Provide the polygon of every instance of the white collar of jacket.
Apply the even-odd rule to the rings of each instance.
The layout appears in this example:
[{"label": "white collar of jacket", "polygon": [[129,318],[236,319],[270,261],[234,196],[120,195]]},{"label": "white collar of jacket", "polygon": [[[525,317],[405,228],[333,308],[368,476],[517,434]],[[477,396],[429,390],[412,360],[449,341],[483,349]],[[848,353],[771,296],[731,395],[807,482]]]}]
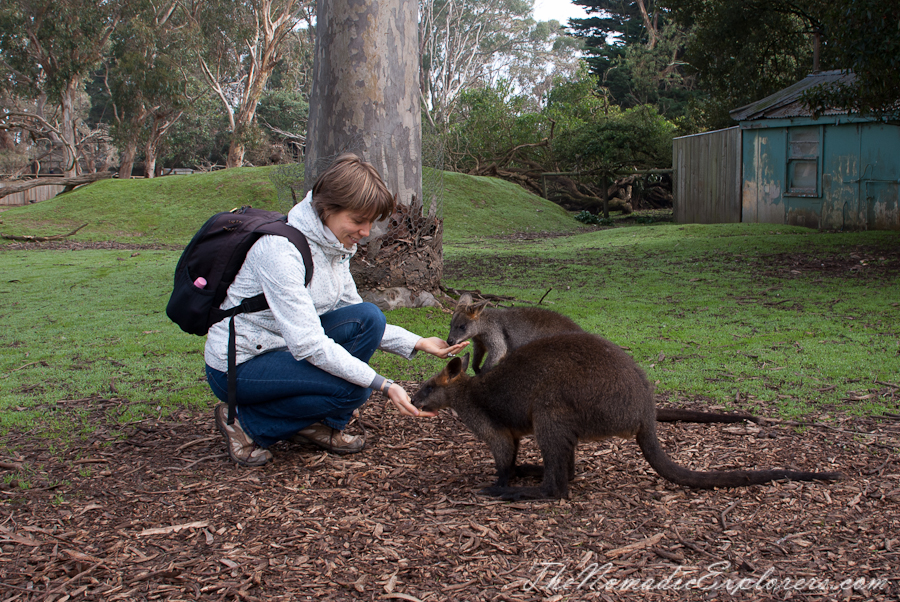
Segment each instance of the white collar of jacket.
[{"label": "white collar of jacket", "polygon": [[288,215],[288,223],[297,228],[312,242],[320,246],[327,255],[340,255],[342,262],[349,260],[357,251],[357,244],[348,250],[338,241],[336,237],[322,222],[312,204],[312,192],[310,191],[303,200],[292,208]]}]

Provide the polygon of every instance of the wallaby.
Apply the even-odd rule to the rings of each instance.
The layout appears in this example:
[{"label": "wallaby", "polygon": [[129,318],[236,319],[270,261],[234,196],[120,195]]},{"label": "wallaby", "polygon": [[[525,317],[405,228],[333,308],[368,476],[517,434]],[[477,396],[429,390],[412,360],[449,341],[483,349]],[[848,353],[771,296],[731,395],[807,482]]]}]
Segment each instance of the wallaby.
[{"label": "wallaby", "polygon": [[[509,500],[567,497],[568,481],[574,478],[574,450],[579,440],[596,440],[613,437],[635,437],[644,456],[654,470],[667,480],[692,488],[740,487],[782,479],[833,481],[843,476],[834,472],[802,472],[782,470],[700,472],[687,469],[673,462],[662,448],[656,434],[656,417],[653,390],[642,369],[620,347],[596,335],[581,333],[554,336],[536,341],[516,349],[492,370],[475,377],[467,376],[468,356],[452,359],[441,372],[423,384],[411,400],[417,408],[428,411],[453,408],[464,424],[491,447],[497,470],[497,481],[481,493]],[[515,465],[520,438],[533,433],[543,458],[543,466]],[[513,476],[543,476],[540,487],[509,487],[508,482]]]},{"label": "wallaby", "polygon": [[[451,346],[471,339],[473,348],[472,367],[476,374],[492,369],[510,352],[532,341],[560,334],[585,332],[576,322],[561,314],[547,309],[534,307],[488,308],[486,302],[474,303],[470,294],[466,293],[460,297],[451,319],[450,331],[446,342]],[[731,423],[749,421],[757,423],[761,422],[760,418],[745,414],[725,414],[668,408],[657,408],[657,422]],[[482,367],[481,363],[486,354],[488,358]]]},{"label": "wallaby", "polygon": [[[473,303],[472,296],[467,293],[461,296],[451,319],[450,332],[447,338],[447,344],[452,345],[471,339],[473,348],[472,367],[476,374],[493,368],[511,351],[536,339],[559,334],[584,331],[579,325],[569,318],[551,310],[534,307],[488,308],[486,302]],[[486,354],[487,358],[482,367],[482,360]]]}]

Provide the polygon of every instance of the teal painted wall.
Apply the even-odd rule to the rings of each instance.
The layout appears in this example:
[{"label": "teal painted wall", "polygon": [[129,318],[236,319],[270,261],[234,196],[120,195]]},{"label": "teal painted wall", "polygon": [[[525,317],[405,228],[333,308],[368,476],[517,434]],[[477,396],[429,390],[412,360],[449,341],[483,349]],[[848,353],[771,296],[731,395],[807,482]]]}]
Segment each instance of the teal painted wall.
[{"label": "teal painted wall", "polygon": [[[854,119],[834,120],[786,119],[758,121],[742,123],[742,222],[791,224],[823,229],[900,229],[900,127]],[[797,181],[798,166],[808,170],[815,166],[815,189],[791,190]],[[802,154],[811,148],[798,141],[800,130],[819,133],[816,154]],[[809,185],[808,177],[803,184]]]}]

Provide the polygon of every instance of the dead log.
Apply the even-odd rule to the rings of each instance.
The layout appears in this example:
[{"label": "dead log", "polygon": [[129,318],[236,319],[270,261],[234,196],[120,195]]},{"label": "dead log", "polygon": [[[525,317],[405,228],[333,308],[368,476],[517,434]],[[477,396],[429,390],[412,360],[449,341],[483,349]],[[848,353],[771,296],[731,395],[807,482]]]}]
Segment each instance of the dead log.
[{"label": "dead log", "polygon": [[89,224],[85,223],[74,230],[66,234],[53,235],[47,236],[21,235],[8,235],[0,233],[0,238],[10,240],[29,242],[44,242],[62,239],[73,235]]},{"label": "dead log", "polygon": [[112,177],[115,173],[107,171],[103,171],[66,178],[38,178],[25,180],[0,187],[0,198],[37,187],[48,185],[60,185],[65,187],[65,193],[77,186]]},{"label": "dead log", "polygon": [[[584,193],[580,191],[576,182],[568,177],[561,176],[554,179],[561,187],[563,192],[555,194],[551,200],[566,209],[575,211],[586,210],[592,213],[597,213],[603,210],[603,200],[598,196]],[[620,189],[614,184],[607,189],[608,201],[608,210],[613,211],[619,211],[625,214],[629,214],[633,211],[630,202],[630,195],[619,194]]]}]

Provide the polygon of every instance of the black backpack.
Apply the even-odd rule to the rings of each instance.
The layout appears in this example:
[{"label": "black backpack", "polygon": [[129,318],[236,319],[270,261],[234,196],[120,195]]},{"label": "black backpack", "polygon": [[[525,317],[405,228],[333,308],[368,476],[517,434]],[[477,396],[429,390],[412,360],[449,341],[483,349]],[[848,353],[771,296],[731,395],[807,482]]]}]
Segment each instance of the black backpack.
[{"label": "black backpack", "polygon": [[204,336],[211,326],[229,317],[228,370],[228,424],[233,424],[236,404],[236,358],[234,316],[241,313],[261,311],[270,307],[263,293],[245,300],[235,307],[225,310],[219,308],[253,244],[263,235],[282,235],[292,242],[302,255],[306,269],[305,284],[309,286],[313,273],[313,265],[310,248],[303,233],[286,223],[286,216],[280,213],[256,209],[246,206],[232,211],[215,214],[199,229],[183,252],[176,266],[173,291],[166,308],[166,315],[187,333]]}]

